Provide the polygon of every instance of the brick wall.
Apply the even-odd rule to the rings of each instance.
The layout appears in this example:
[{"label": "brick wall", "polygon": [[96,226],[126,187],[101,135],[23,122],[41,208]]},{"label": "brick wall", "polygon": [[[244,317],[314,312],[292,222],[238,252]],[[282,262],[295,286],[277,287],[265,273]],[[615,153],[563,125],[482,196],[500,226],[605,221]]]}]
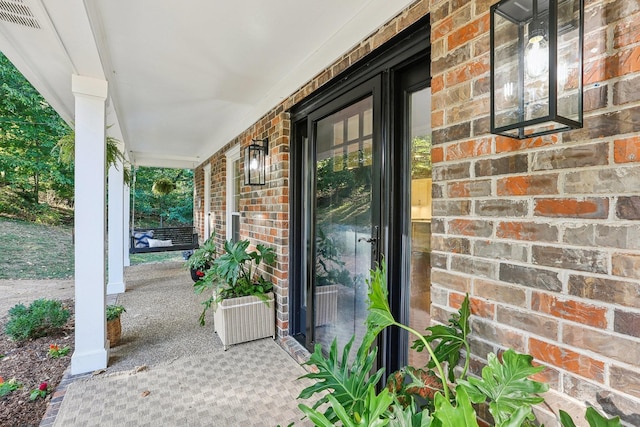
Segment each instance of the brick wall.
[{"label": "brick wall", "polygon": [[[268,114],[250,128],[230,142],[196,169],[195,179],[196,183],[196,194],[204,199],[204,164],[211,164],[211,210],[214,216],[213,222],[217,245],[220,251],[226,236],[226,187],[227,161],[225,153],[234,146],[239,145],[241,149],[241,168],[244,168],[243,152],[253,139],[269,138],[267,186],[241,186],[240,203],[241,224],[240,231],[241,239],[250,239],[253,245],[260,243],[273,247],[277,254],[277,261],[275,267],[264,270],[264,276],[274,282],[277,306],[277,320],[278,336],[288,335],[288,250],[289,216],[288,212],[289,194],[289,165],[288,160],[290,123],[288,115],[280,106]],[[197,222],[200,236],[204,234],[204,221]],[[203,203],[196,216],[203,216],[206,208]]]},{"label": "brick wall", "polygon": [[267,185],[263,187],[255,186],[244,186],[241,190],[240,210],[241,214],[241,239],[250,238],[253,244],[263,243],[274,248],[278,256],[276,268],[267,272],[275,285],[276,292],[277,333],[280,339],[289,335],[289,283],[288,279],[289,233],[289,142],[291,126],[288,110],[367,55],[428,13],[429,1],[417,1],[339,58],[332,64],[292,94],[245,131],[196,168],[194,177],[196,189],[194,213],[194,222],[199,228],[199,234],[204,235],[204,220],[196,220],[205,214],[204,201],[198,209],[197,201],[199,195],[204,200],[204,177],[203,168],[205,164],[211,163],[211,210],[216,214],[215,227],[218,247],[222,247],[226,232],[226,161],[225,152],[237,144],[241,146],[241,152],[251,143],[251,139],[269,138],[269,145]]},{"label": "brick wall", "polygon": [[[489,135],[489,8],[493,0],[448,0],[416,2],[337,60],[204,163],[212,163],[212,201],[218,236],[225,236],[225,151],[239,143],[243,149],[254,139],[270,138],[268,186],[241,188],[241,237],[272,245],[278,253],[278,265],[269,273],[277,289],[278,336],[288,335],[288,160],[290,123],[286,111],[430,11],[432,30],[432,106],[434,181],[433,193],[432,318],[445,322],[467,292],[472,296],[474,368],[478,373],[487,352],[509,347],[534,355],[537,362],[549,367],[540,377],[551,384],[551,406],[572,412],[577,422],[583,422],[583,401],[598,406],[610,414],[620,414],[628,425],[640,425],[640,222],[640,140],[636,134],[640,129],[640,35],[640,4],[638,0],[586,1],[585,80],[585,129],[522,141]],[[557,424],[546,412],[538,415],[548,426]],[[195,172],[197,187],[204,180],[201,166]]]},{"label": "brick wall", "polygon": [[194,216],[193,223],[198,233],[200,241],[202,242],[204,234],[204,213],[206,210],[204,198],[204,171],[201,166],[194,171],[194,206],[193,210]]},{"label": "brick wall", "polygon": [[[585,129],[521,141],[489,135],[489,9],[494,0],[461,1],[449,0],[436,2],[432,8],[432,101],[434,181],[433,294],[432,317],[445,322],[451,312],[458,308],[465,292],[471,294],[474,317],[472,322],[476,371],[482,367],[484,353],[510,347],[533,355],[537,362],[549,367],[540,377],[550,382],[558,399],[551,399],[555,408],[571,409],[582,421],[582,401],[599,406],[610,414],[621,415],[629,425],[640,425],[640,185],[640,32],[640,5],[640,1],[587,1],[585,12]],[[541,413],[540,419],[553,426],[556,422],[547,414]]]}]

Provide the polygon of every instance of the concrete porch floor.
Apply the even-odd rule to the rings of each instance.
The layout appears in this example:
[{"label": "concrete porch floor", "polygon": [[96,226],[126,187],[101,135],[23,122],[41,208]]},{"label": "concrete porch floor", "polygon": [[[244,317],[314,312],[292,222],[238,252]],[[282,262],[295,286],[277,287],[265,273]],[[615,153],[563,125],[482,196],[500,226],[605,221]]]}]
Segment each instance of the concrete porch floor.
[{"label": "concrete porch floor", "polygon": [[110,353],[109,366],[104,372],[65,378],[55,395],[41,426],[178,426],[244,426],[309,425],[308,420],[304,421],[296,399],[300,391],[311,383],[296,379],[306,372],[296,361],[270,338],[232,346],[226,352],[213,330],[213,317],[208,315],[206,327],[201,327],[197,322],[203,295],[194,295],[191,279],[180,263],[134,265],[126,270],[127,291],[117,296],[117,302],[128,310],[122,317],[123,339]]}]

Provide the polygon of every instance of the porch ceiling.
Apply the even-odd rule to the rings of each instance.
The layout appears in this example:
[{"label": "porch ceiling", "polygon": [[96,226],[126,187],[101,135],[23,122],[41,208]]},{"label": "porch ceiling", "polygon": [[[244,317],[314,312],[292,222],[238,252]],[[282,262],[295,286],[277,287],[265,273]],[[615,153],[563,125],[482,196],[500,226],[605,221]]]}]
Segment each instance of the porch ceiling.
[{"label": "porch ceiling", "polygon": [[108,121],[110,134],[124,142],[131,161],[143,166],[194,167],[252,124],[272,107],[409,4],[412,0],[250,0],[234,1],[212,0],[189,0],[182,2],[162,0],[0,0],[0,49],[23,73],[67,122],[73,123],[74,100],[71,90],[71,75],[76,74],[108,80],[109,84]]}]

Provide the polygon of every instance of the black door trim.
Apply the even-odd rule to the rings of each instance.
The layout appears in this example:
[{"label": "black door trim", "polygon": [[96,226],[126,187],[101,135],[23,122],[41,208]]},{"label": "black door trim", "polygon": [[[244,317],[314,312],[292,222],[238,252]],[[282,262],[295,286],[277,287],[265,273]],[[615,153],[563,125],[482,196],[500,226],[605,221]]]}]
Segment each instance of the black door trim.
[{"label": "black door trim", "polygon": [[[305,255],[308,243],[304,241],[302,231],[310,225],[305,223],[305,210],[309,209],[304,198],[305,185],[309,185],[308,192],[315,188],[315,183],[305,184],[310,178],[302,164],[313,164],[310,151],[301,146],[300,128],[304,127],[310,139],[314,121],[326,116],[343,106],[357,100],[357,94],[361,94],[361,98],[372,92],[371,88],[362,90],[377,78],[378,96],[374,96],[374,112],[379,119],[374,121],[378,126],[373,135],[379,135],[378,153],[381,164],[378,173],[378,186],[377,193],[380,198],[380,209],[376,221],[386,227],[381,229],[378,254],[384,254],[389,263],[402,261],[402,245],[396,242],[402,241],[402,226],[399,220],[400,209],[396,204],[409,183],[397,181],[402,167],[391,168],[399,161],[396,156],[407,156],[393,141],[397,139],[397,126],[394,122],[397,107],[395,99],[395,71],[417,61],[430,62],[430,17],[427,15],[387,43],[362,59],[360,63],[328,83],[315,94],[291,108],[292,136],[290,147],[291,164],[290,169],[290,257],[289,262],[290,314],[290,333],[295,336],[311,350],[309,344],[314,341],[311,332],[313,310],[309,303],[313,293],[308,289],[307,298],[306,328],[303,332],[300,323],[291,317],[300,313],[294,307],[301,294],[300,288],[312,280],[309,274],[313,267]],[[385,366],[399,362],[393,355],[393,347],[399,338],[383,335],[380,344],[384,350],[379,353]],[[403,302],[401,298],[393,302],[397,310],[401,307]],[[308,236],[313,236],[312,230],[308,230]]]}]

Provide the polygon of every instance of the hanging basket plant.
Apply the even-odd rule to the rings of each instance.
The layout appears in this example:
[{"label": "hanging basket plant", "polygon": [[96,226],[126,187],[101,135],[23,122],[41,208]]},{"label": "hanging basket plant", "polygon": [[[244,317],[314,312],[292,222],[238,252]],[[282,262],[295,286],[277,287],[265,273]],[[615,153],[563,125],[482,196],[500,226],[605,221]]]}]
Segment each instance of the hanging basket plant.
[{"label": "hanging basket plant", "polygon": [[152,192],[157,195],[167,195],[176,189],[176,184],[168,178],[160,178],[154,182],[152,188]]},{"label": "hanging basket plant", "polygon": [[[129,185],[132,181],[130,168],[128,166],[129,164],[120,148],[120,142],[113,137],[107,136],[106,139],[106,168],[108,173],[108,168],[114,165],[117,169],[120,162],[124,166],[123,171],[123,178],[125,183]],[[57,145],[59,162],[68,166],[73,166],[75,159],[75,131],[73,130],[66,135],[58,140]]]}]

